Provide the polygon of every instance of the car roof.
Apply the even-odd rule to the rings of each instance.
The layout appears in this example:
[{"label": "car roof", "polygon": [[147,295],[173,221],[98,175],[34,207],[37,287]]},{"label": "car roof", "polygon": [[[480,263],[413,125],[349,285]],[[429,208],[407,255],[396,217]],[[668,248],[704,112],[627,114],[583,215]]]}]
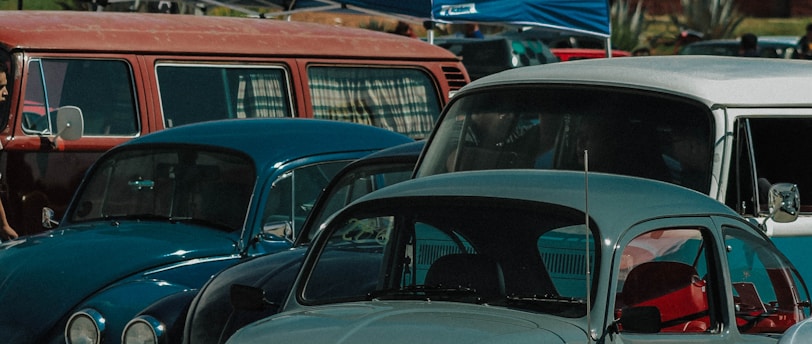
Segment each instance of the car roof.
[{"label": "car roof", "polygon": [[[582,212],[586,212],[585,184],[589,191],[588,205],[590,217],[605,231],[622,231],[639,222],[649,219],[690,214],[697,215],[712,215],[739,217],[733,210],[721,203],[701,193],[668,183],[648,179],[591,172],[586,179],[584,173],[575,171],[529,170],[488,170],[450,173],[418,178],[395,184],[364,196],[355,203],[370,202],[382,204],[391,198],[410,197],[456,197],[463,196],[521,200],[562,205]],[[616,232],[607,235],[620,234]]]},{"label": "car roof", "polygon": [[436,59],[457,61],[457,57],[445,50],[411,38],[372,30],[331,26],[321,24],[267,19],[214,16],[174,15],[150,13],[95,12],[89,11],[0,11],[0,23],[4,23],[0,35],[0,45],[5,45],[6,50],[21,49],[44,51],[63,51],[139,53],[171,53],[214,56],[275,56],[298,57],[302,56],[331,58],[342,57],[366,57],[405,60],[427,60]]},{"label": "car roof", "polygon": [[590,59],[525,67],[505,71],[478,79],[460,90],[455,97],[479,89],[515,85],[546,84],[607,86],[652,91],[693,98],[709,106],[720,105],[732,107],[812,106],[812,100],[807,89],[812,76],[812,65],[807,61],[797,60],[688,55],[666,56],[644,56],[629,58],[612,58]]},{"label": "car roof", "polygon": [[253,118],[251,119],[229,119],[184,125],[159,131],[126,142],[118,146],[123,148],[146,144],[182,144],[203,145],[240,151],[250,156],[260,169],[265,168],[262,164],[273,164],[307,156],[346,152],[376,150],[413,141],[413,139],[395,132],[373,126],[337,121],[296,118]]}]

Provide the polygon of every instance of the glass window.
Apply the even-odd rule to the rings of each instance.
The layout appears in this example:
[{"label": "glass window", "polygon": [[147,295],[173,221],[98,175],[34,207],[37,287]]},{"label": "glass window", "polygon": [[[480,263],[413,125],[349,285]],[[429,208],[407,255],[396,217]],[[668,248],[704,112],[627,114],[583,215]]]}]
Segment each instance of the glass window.
[{"label": "glass window", "polygon": [[426,138],[431,131],[441,109],[435,84],[428,74],[416,69],[394,68],[342,67],[310,66],[308,71],[314,118],[347,121],[377,126],[407,135],[414,138]]},{"label": "glass window", "polygon": [[741,333],[782,333],[792,325],[808,316],[801,304],[808,301],[808,296],[799,294],[804,290],[790,264],[764,239],[735,228],[729,227],[724,229],[729,268],[735,305],[736,323]]},{"label": "glass window", "polygon": [[[332,161],[325,163],[315,164],[297,168],[285,173],[274,181],[268,196],[262,218],[265,233],[281,237],[293,238],[299,232],[304,221],[312,209],[315,202],[328,182],[346,165],[349,161]],[[292,228],[293,233],[289,232]]]},{"label": "glass window", "polygon": [[[324,194],[322,202],[324,202],[318,214],[312,214],[315,216],[314,225],[319,225],[328,219],[328,217],[353,201],[375,190],[409,179],[415,164],[388,164],[385,166],[365,166],[341,177],[329,191],[329,194]],[[311,239],[316,235],[317,231],[311,231],[309,234]]]},{"label": "glass window", "polygon": [[53,134],[56,129],[56,110],[63,106],[76,106],[82,111],[84,122],[84,136],[134,136],[139,132],[137,110],[131,68],[125,61],[111,60],[33,59],[28,64],[27,86],[25,92],[22,129],[28,134]]},{"label": "glass window", "polygon": [[212,120],[238,118],[273,117],[293,117],[288,74],[284,69],[275,67],[256,67],[197,65],[175,65],[161,64],[156,67],[159,92],[165,127],[172,127],[185,124]]},{"label": "glass window", "polygon": [[588,170],[645,177],[674,183],[707,193],[710,187],[713,142],[710,110],[701,105],[658,95],[591,88],[524,87],[520,89],[510,88],[489,91],[485,94],[471,94],[454,100],[438,128],[419,167],[418,176],[423,176],[454,171],[513,168],[531,168],[573,170],[584,170],[584,151],[588,151]]},{"label": "glass window", "polygon": [[[788,182],[798,185],[799,190],[812,190],[812,176],[804,158],[812,149],[812,142],[805,137],[812,129],[812,118],[788,118],[764,117],[740,119],[736,123],[736,134],[734,138],[734,153],[727,187],[726,204],[742,214],[751,215],[765,214],[768,210],[767,195],[770,186],[774,183]],[[812,205],[803,197],[801,211],[806,212],[812,211]]]},{"label": "glass window", "polygon": [[597,265],[597,248],[592,233],[588,233],[581,224],[584,216],[570,209],[555,206],[471,197],[389,199],[385,205],[368,203],[353,210],[346,210],[325,228],[326,243],[321,247],[313,247],[320,253],[308,277],[302,294],[305,303],[321,303],[370,299],[388,299],[441,300],[509,307],[570,317],[580,317],[586,313],[586,252],[588,247],[593,268]]},{"label": "glass window", "polygon": [[[665,229],[648,232],[633,239],[624,249],[621,256],[615,309],[618,315],[645,307],[655,307],[659,313],[661,321],[659,332],[684,333],[698,333],[709,332],[716,328],[712,323],[707,293],[708,273],[708,264],[705,252],[706,244],[699,229]],[[621,331],[631,332],[632,324],[621,325]]]},{"label": "glass window", "polygon": [[101,161],[91,174],[85,187],[78,196],[75,209],[69,218],[74,221],[122,218],[152,220],[186,221],[208,225],[227,231],[234,231],[242,228],[256,177],[251,159],[232,152],[208,151],[189,148],[153,148],[124,150]]}]

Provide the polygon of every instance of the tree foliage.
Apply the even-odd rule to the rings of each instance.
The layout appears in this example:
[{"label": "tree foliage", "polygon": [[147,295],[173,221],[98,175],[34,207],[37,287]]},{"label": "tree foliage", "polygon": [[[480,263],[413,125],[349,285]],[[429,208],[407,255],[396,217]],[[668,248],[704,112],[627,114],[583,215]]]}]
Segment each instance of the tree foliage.
[{"label": "tree foliage", "polygon": [[734,32],[737,26],[746,18],[738,9],[734,0],[681,0],[682,10],[682,18],[674,14],[670,15],[672,22],[678,27],[684,30],[693,30],[702,33],[704,39],[728,38],[734,36]]},{"label": "tree foliage", "polygon": [[647,28],[647,22],[645,19],[645,11],[642,0],[636,2],[634,11],[631,10],[632,5],[630,0],[617,0],[613,2],[610,10],[611,24],[612,29],[611,36],[611,40],[612,46],[618,49],[631,51],[639,45],[640,38]]}]

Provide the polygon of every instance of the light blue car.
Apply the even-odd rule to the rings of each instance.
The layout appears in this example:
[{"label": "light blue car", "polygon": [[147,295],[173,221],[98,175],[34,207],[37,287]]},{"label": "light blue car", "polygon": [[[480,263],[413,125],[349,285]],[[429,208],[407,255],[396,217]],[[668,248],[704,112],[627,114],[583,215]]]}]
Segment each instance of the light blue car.
[{"label": "light blue car", "polygon": [[[332,216],[313,243],[281,312],[242,328],[228,340],[228,344],[283,343],[609,343],[777,343],[782,333],[809,316],[810,297],[791,263],[780,253],[760,229],[723,204],[693,190],[654,180],[592,172],[520,170],[500,170],[450,173],[413,179],[372,192]],[[797,189],[783,183],[772,187],[773,220],[783,222],[796,219]]]},{"label": "light blue car", "polygon": [[209,122],[177,127],[132,140],[113,149],[100,158],[87,173],[58,227],[42,234],[3,243],[0,248],[0,332],[7,343],[87,344],[120,342],[124,327],[137,313],[157,301],[195,293],[210,277],[222,269],[254,256],[269,254],[288,248],[319,193],[337,171],[349,162],[380,149],[414,141],[406,136],[371,126],[330,121],[299,119],[248,119]]}]

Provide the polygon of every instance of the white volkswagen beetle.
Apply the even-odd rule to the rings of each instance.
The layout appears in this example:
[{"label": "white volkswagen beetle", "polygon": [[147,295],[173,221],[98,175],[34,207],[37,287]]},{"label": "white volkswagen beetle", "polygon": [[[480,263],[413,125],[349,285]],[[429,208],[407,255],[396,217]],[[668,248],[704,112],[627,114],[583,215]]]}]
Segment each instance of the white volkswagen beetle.
[{"label": "white volkswagen beetle", "polygon": [[[440,174],[399,183],[363,197],[328,220],[311,247],[282,312],[239,330],[227,343],[440,343],[776,343],[785,331],[809,316],[810,299],[804,283],[788,260],[772,244],[762,230],[720,202],[692,190],[664,182],[607,174],[565,171],[501,170]],[[771,219],[792,222],[797,216],[797,188],[782,183],[771,188]]]}]

